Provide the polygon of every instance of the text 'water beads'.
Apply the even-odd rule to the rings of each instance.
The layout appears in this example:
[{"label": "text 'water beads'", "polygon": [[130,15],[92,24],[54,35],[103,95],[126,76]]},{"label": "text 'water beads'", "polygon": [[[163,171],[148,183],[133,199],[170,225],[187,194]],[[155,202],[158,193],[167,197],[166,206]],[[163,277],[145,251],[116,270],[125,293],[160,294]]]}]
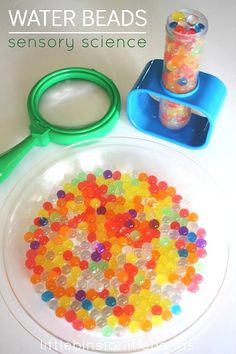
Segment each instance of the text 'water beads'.
[{"label": "text 'water beads'", "polygon": [[55,313],[57,317],[65,318],[77,331],[98,329],[105,336],[123,336],[127,331],[135,333],[141,330],[147,332],[181,313],[181,298],[184,291],[197,292],[203,279],[199,259],[206,256],[205,230],[197,225],[198,215],[187,208],[187,204],[172,186],[154,176],[141,172],[125,173],[97,168],[93,173],[82,172],[69,183],[45,201],[34,220],[34,223],[24,235],[24,239],[29,245],[26,255],[25,267],[32,272],[30,280],[41,297]]}]

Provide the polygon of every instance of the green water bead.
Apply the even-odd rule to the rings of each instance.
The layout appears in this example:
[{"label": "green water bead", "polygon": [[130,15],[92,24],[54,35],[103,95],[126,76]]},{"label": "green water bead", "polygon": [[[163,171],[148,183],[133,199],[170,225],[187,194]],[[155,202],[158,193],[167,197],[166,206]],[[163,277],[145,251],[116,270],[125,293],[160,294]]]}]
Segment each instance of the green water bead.
[{"label": "green water bead", "polygon": [[144,280],[144,276],[140,274],[137,274],[134,278],[135,283],[139,285],[143,284]]},{"label": "green water bead", "polygon": [[194,267],[197,273],[199,273],[203,271],[204,267],[203,263],[201,261],[197,261],[199,262],[195,263]]},{"label": "green water bead", "polygon": [[100,263],[99,261],[97,265],[99,270],[103,270],[102,271],[107,269],[109,265],[108,264],[106,261],[100,261]]},{"label": "green water bead", "polygon": [[139,180],[136,178],[132,178],[131,183],[133,186],[138,186],[139,184]]},{"label": "green water bead", "polygon": [[96,271],[98,267],[97,263],[95,262],[90,262],[89,265],[89,270],[94,271]]},{"label": "green water bead", "polygon": [[94,171],[95,176],[102,176],[103,174],[103,170],[100,168],[96,168]]},{"label": "green water bead", "polygon": [[35,225],[31,225],[29,229],[30,232],[34,232],[37,228],[37,226]]},{"label": "green water bead", "polygon": [[61,214],[54,212],[56,213],[52,213],[50,216],[50,221],[53,222],[59,221],[61,216],[59,215]]},{"label": "green water bead", "polygon": [[80,182],[86,180],[87,176],[85,172],[80,172],[78,175],[77,180],[78,178],[78,182]]},{"label": "green water bead", "polygon": [[171,208],[167,207],[166,207],[162,209],[163,215],[167,216],[171,216],[173,212]]},{"label": "green water bead", "polygon": [[79,179],[78,178],[74,178],[71,183],[73,186],[77,186],[78,182],[79,184]]},{"label": "green water bead", "polygon": [[102,332],[103,336],[108,337],[112,335],[113,331],[112,327],[111,327],[107,325],[108,326],[104,326],[102,329]]},{"label": "green water bead", "polygon": [[130,234],[130,238],[135,241],[139,240],[141,236],[140,232],[138,231],[132,231]]},{"label": "green water bead", "polygon": [[160,237],[160,245],[163,246],[168,246],[169,244],[169,238],[164,236],[162,237]]}]

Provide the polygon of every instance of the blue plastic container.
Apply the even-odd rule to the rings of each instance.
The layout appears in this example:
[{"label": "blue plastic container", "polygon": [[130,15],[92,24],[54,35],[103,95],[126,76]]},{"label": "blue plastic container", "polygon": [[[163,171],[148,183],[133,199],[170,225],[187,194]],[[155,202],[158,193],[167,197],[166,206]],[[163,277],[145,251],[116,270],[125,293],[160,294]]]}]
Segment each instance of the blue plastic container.
[{"label": "blue plastic container", "polygon": [[[208,143],[210,138],[218,115],[226,96],[226,88],[223,82],[216,77],[207,73],[199,72],[199,79],[197,87],[191,92],[184,94],[175,94],[165,89],[161,83],[163,60],[156,59],[148,62],[128,96],[127,101],[127,114],[130,121],[137,129],[143,132],[185,147],[195,149],[205,147]],[[162,125],[159,119],[159,104],[158,99],[161,98],[179,103],[189,107],[196,113],[192,113],[190,121],[186,126],[179,130],[172,130],[167,128]]]}]

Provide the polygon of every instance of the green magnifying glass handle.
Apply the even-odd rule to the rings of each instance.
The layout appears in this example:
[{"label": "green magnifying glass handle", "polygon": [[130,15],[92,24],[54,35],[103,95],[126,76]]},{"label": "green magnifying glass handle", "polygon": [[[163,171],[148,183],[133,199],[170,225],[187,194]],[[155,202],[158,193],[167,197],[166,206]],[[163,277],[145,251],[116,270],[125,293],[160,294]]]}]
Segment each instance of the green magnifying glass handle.
[{"label": "green magnifying glass handle", "polygon": [[31,135],[30,135],[17,145],[4,153],[0,155],[0,183],[4,181],[10,174],[15,168],[25,155],[36,145],[37,145],[37,138]]}]

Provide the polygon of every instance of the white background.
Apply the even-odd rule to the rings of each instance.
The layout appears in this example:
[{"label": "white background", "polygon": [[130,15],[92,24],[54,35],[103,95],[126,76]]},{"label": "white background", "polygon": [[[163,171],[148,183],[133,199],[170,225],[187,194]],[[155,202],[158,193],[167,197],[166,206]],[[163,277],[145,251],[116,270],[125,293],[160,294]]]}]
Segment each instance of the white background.
[{"label": "white background", "polygon": [[[194,1],[190,0],[180,1],[175,0],[117,1],[64,1],[60,0],[54,1],[33,1],[13,1],[1,1],[0,7],[1,25],[1,39],[0,44],[1,56],[0,117],[0,152],[4,152],[27,136],[28,132],[28,120],[26,108],[26,98],[31,87],[41,76],[59,68],[70,66],[83,66],[96,69],[111,77],[118,87],[122,95],[123,109],[121,119],[111,135],[119,135],[147,137],[134,129],[129,123],[125,114],[125,102],[127,94],[147,61],[153,58],[159,58],[163,57],[164,41],[164,29],[166,18],[173,10],[183,8],[194,8],[204,13],[209,21],[209,31],[204,53],[202,59],[202,70],[214,74],[224,81],[228,89],[228,95],[208,147],[203,150],[195,151],[174,147],[196,161],[210,173],[230,197],[233,202],[236,197],[235,187],[236,173],[236,107],[235,103],[236,91],[236,46],[235,42],[236,32],[236,0],[202,0]],[[7,10],[11,9],[48,8],[61,9],[65,8],[65,3],[67,9],[78,11],[84,8],[91,9],[134,9],[142,8],[147,11],[148,23],[146,30],[147,47],[143,49],[85,49],[79,48],[71,52],[61,49],[9,49],[7,42],[9,37],[8,31],[12,30],[9,21]],[[194,339],[186,353],[202,354],[234,354],[236,350],[235,330],[236,326],[236,291],[233,285],[226,305],[219,309],[219,313],[215,322],[198,338]],[[19,353],[32,354],[41,353],[40,343],[24,330],[9,312],[0,297],[0,342],[1,352],[14,354]],[[47,156],[51,152],[63,148],[52,144],[46,148],[34,148],[12,175],[0,188],[0,206],[4,209],[4,199],[17,181],[41,159]],[[235,226],[232,226],[232,240],[235,236]],[[230,208],[227,201],[222,208]]]}]

